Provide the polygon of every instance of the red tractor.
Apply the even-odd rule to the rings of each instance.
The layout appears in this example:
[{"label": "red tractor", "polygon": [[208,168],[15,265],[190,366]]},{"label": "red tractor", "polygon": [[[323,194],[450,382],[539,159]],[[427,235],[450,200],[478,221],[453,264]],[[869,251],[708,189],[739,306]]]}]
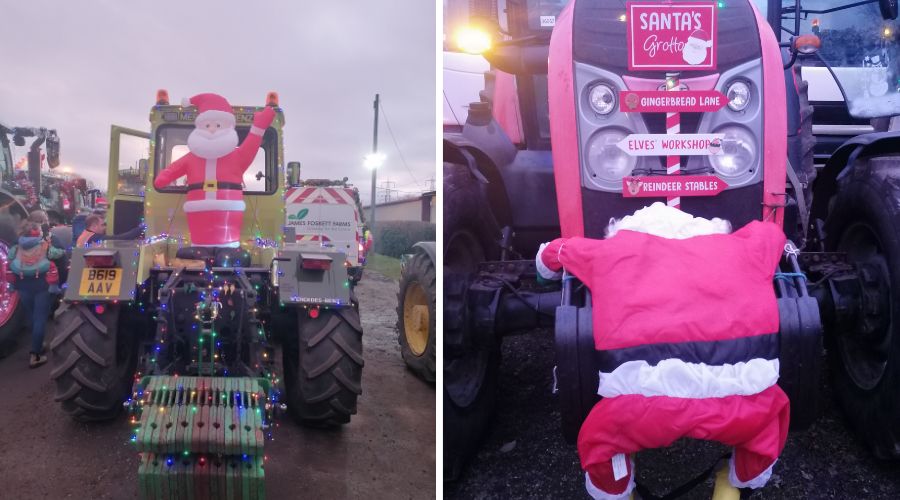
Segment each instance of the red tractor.
[{"label": "red tractor", "polygon": [[[900,277],[900,119],[900,83],[897,0],[841,4],[823,1],[814,5],[738,0],[713,2],[717,56],[708,68],[681,68],[670,60],[635,57],[627,42],[633,31],[624,2],[508,0],[499,13],[491,2],[479,3],[478,20],[493,35],[493,46],[483,55],[492,66],[479,102],[471,103],[464,126],[444,134],[444,479],[456,478],[488,427],[498,388],[500,345],[503,336],[543,326],[555,327],[557,367],[554,371],[564,436],[573,441],[597,397],[599,357],[592,335],[590,290],[575,278],[553,285],[537,278],[534,259],[539,244],[563,236],[602,239],[608,222],[628,215],[653,202],[680,198],[680,209],[696,216],[727,219],[737,229],[756,219],[778,222],[792,245],[779,265],[775,287],[780,321],[780,385],[791,401],[791,429],[807,428],[817,417],[823,360],[830,362],[835,394],[857,434],[879,458],[900,458],[900,322],[900,303],[894,296]],[[686,138],[705,141],[696,152],[689,140],[646,154],[635,151],[672,131],[672,118],[652,100],[676,89],[696,98],[722,95],[724,100],[704,107],[702,99],[679,113],[679,132]],[[693,197],[661,181],[673,177],[676,164],[684,181],[704,182]],[[637,181],[659,186],[655,197],[636,197]],[[694,66],[682,49],[656,45]],[[657,2],[677,6],[687,2]]]}]

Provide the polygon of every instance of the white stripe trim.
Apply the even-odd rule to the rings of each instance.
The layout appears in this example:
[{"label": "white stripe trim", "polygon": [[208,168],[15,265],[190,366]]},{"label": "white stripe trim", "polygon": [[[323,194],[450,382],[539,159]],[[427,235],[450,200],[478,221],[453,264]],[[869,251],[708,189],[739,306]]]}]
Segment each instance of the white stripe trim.
[{"label": "white stripe trim", "polygon": [[676,208],[680,206],[680,197],[674,197],[672,198],[667,200],[667,206],[673,207],[677,207]]},{"label": "white stripe trim", "polygon": [[588,473],[585,471],[585,485],[587,493],[595,500],[622,500],[630,498],[630,496],[636,485],[635,480],[634,460],[631,458],[631,469],[632,473],[630,475],[628,485],[623,493],[616,495],[608,493],[593,484]]},{"label": "white stripe trim", "polygon": [[653,367],[645,361],[630,361],[622,364],[610,373],[599,372],[598,394],[603,397],[612,397],[630,394],[636,394],[649,397],[656,396],[665,396],[681,398],[713,398],[737,395],[751,395],[759,393],[776,384],[779,374],[779,359],[768,360],[760,358],[756,358],[735,364],[711,365],[700,363],[690,363],[677,359],[665,359]]},{"label": "white stripe trim", "polygon": [[226,243],[212,244],[197,244],[192,241],[190,246],[195,247],[217,247],[236,248],[240,248],[240,242],[238,241]]},{"label": "white stripe trim", "polygon": [[680,171],[680,163],[672,165],[673,166],[667,167],[667,174],[669,174],[670,175]]},{"label": "white stripe trim", "polygon": [[243,200],[211,200],[205,199],[203,200],[196,200],[186,201],[183,206],[185,213],[208,211],[244,211],[246,206]]},{"label": "white stripe trim", "polygon": [[250,129],[250,134],[261,136],[265,133],[265,129],[252,125]]},{"label": "white stripe trim", "polygon": [[729,481],[731,485],[737,488],[747,488],[756,489],[764,487],[771,477],[775,463],[777,462],[777,459],[764,471],[756,477],[745,482],[738,479],[736,475],[734,460],[733,456],[729,460]]}]

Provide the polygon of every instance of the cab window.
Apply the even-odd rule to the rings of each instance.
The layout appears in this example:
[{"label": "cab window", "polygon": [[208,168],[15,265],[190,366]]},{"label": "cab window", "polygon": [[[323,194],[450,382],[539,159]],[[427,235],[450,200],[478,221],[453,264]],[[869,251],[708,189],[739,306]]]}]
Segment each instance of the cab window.
[{"label": "cab window", "polygon": [[[260,148],[253,161],[244,173],[242,180],[244,194],[271,194],[275,192],[277,187],[276,161],[277,133],[271,128],[266,130]],[[187,141],[189,135],[194,129],[194,125],[163,125],[158,128],[156,134],[156,143],[154,179],[163,169],[189,152]],[[169,193],[179,193],[187,191],[186,182],[187,177],[183,176],[159,191]],[[249,132],[249,126],[237,126],[236,130],[239,138],[239,144],[243,143]]]}]

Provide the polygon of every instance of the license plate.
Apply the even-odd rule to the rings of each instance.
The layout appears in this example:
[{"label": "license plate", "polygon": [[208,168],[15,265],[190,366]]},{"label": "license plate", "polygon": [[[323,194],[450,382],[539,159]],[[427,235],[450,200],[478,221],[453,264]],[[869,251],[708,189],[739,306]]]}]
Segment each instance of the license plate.
[{"label": "license plate", "polygon": [[84,268],[82,274],[79,290],[79,295],[84,296],[118,296],[120,290],[123,272],[121,268]]}]

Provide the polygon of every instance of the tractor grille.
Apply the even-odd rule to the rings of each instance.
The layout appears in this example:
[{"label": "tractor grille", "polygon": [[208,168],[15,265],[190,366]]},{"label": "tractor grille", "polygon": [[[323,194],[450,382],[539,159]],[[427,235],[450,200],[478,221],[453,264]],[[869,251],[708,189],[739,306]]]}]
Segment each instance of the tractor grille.
[{"label": "tractor grille", "polygon": [[[660,78],[661,71],[641,71],[629,72],[628,67],[626,39],[626,23],[618,20],[626,11],[625,2],[620,0],[607,1],[577,1],[574,8],[573,41],[573,57],[575,61],[593,65],[620,75],[628,75],[641,78]],[[690,71],[690,77],[696,77],[718,72],[725,68],[730,68],[742,63],[761,57],[758,29],[752,9],[747,1],[730,2],[727,7],[718,9],[718,45],[717,62],[718,70],[710,71]],[[674,4],[682,0],[673,0]]]}]

